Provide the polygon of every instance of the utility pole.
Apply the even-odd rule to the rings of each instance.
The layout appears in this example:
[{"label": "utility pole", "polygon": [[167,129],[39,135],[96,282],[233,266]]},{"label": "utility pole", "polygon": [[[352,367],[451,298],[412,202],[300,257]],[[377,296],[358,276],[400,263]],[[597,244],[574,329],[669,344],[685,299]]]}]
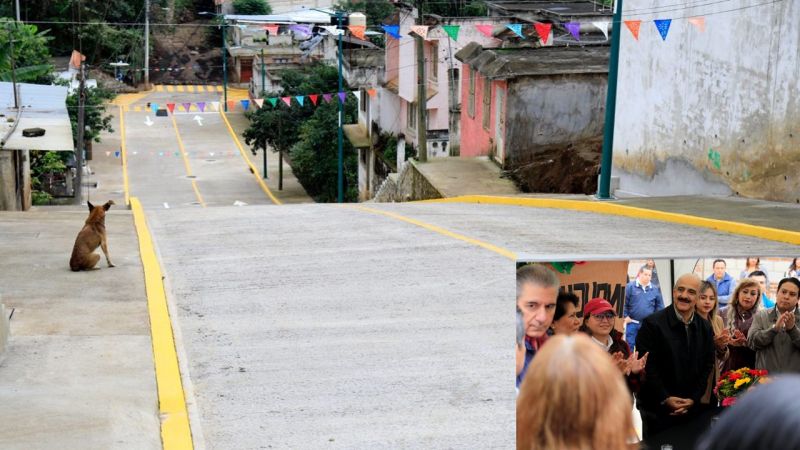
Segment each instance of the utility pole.
[{"label": "utility pole", "polygon": [[[427,112],[427,101],[426,92],[427,82],[425,74],[425,66],[424,41],[421,36],[417,35],[415,37],[416,44],[418,91],[417,95],[418,99],[418,125],[417,129],[418,135],[418,160],[421,162],[427,162],[427,126],[426,122]],[[423,25],[422,0],[417,0],[417,8],[418,14],[417,21],[417,25]]]},{"label": "utility pole", "polygon": [[227,69],[226,62],[227,58],[226,49],[226,41],[225,22],[224,15],[222,15],[222,51],[223,73],[223,80],[224,102],[224,111],[227,112],[228,111],[227,100]]},{"label": "utility pole", "polygon": [[[263,93],[265,90],[265,81],[264,58],[264,48],[262,47],[260,51],[261,55],[261,78],[262,84],[261,89],[261,93],[260,97],[263,97]],[[267,164],[267,149],[268,145],[265,135],[263,154],[263,165],[264,179],[268,179]]]},{"label": "utility pole", "polygon": [[280,192],[283,187],[283,153],[281,144],[282,140],[282,113],[279,117],[279,126],[278,133],[279,139],[278,137],[279,161],[278,165],[279,171],[279,181],[278,188]]},{"label": "utility pole", "polygon": [[17,22],[21,22],[20,13],[20,5],[19,0],[17,0],[15,1],[16,9],[16,20]]},{"label": "utility pole", "polygon": [[85,77],[84,70],[85,66],[82,61],[80,64],[80,70],[78,106],[77,143],[76,149],[77,153],[76,160],[77,171],[76,178],[75,198],[74,203],[80,205],[82,200],[83,168],[84,156],[83,158],[84,134],[84,114],[85,94],[84,87]]},{"label": "utility pole", "polygon": [[145,37],[144,60],[144,80],[145,90],[149,90],[149,20],[150,0],[145,0]]},{"label": "utility pole", "polygon": [[[337,180],[338,196],[338,203],[343,203],[343,112],[343,103],[340,97],[338,104],[338,176]],[[338,92],[340,95],[343,91],[342,64],[343,43],[342,38],[344,31],[342,27],[343,12],[337,10],[336,14],[339,32],[338,37]]]},{"label": "utility pole", "polygon": [[613,18],[611,49],[610,53],[607,94],[604,124],[604,133],[601,162],[600,178],[598,188],[597,198],[603,200],[608,200],[612,198],[610,194],[610,187],[613,152],[613,143],[615,119],[615,113],[619,55],[621,34],[622,16],[622,8],[623,0],[616,0],[616,7]]}]

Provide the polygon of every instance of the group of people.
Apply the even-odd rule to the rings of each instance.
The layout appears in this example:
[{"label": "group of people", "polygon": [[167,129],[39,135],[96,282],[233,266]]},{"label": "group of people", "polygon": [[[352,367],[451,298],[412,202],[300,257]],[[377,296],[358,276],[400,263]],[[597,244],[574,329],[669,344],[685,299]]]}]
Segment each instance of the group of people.
[{"label": "group of people", "polygon": [[[653,267],[643,266],[626,288],[623,310],[625,336],[614,327],[618,318],[614,306],[604,299],[591,299],[581,308],[579,299],[570,293],[559,292],[560,284],[557,274],[542,264],[529,264],[517,270],[517,428],[518,448],[626,448],[639,440],[631,424],[632,398],[636,400],[642,419],[644,439],[689,422],[700,413],[718,405],[713,388],[723,371],[744,367],[768,370],[771,375],[789,372],[800,373],[800,336],[798,304],[800,278],[786,277],[778,283],[775,306],[765,309],[762,304],[762,285],[748,276],[737,283],[726,280],[724,270],[704,281],[694,274],[681,275],[673,284],[671,305],[665,307],[660,291],[652,282]],[[614,432],[603,426],[609,408],[619,409],[623,414],[615,419]],[[721,285],[732,289],[724,306],[719,291]]]}]

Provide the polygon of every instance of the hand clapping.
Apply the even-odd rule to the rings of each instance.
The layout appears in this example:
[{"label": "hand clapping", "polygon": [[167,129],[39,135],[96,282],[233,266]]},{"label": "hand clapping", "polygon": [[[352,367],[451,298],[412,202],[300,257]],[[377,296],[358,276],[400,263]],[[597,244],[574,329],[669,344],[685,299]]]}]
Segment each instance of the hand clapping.
[{"label": "hand clapping", "polygon": [[629,372],[633,374],[639,374],[645,368],[649,352],[644,354],[640,359],[638,356],[638,351],[633,351],[627,360]]}]

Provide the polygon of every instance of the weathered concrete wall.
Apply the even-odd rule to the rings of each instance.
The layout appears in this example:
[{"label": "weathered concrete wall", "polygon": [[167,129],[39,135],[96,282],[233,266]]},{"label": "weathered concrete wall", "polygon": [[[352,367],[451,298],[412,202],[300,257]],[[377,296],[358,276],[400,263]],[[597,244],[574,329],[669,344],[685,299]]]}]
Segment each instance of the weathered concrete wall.
[{"label": "weathered concrete wall", "polygon": [[555,146],[585,140],[602,134],[604,118],[607,83],[607,76],[603,74],[572,74],[543,77],[518,78],[509,83],[507,99],[506,139],[505,146],[506,157],[504,167],[514,167],[531,161],[539,146]]},{"label": "weathered concrete wall", "polygon": [[400,202],[444,198],[428,181],[417,169],[413,160],[408,160],[400,171],[399,175],[389,175],[381,186],[374,199],[375,202]]},{"label": "weathered concrete wall", "polygon": [[404,131],[406,126],[405,117],[401,115],[401,101],[398,95],[386,89],[378,89],[378,97],[377,101],[380,113],[377,118],[380,128],[385,132],[391,133],[396,135]]},{"label": "weathered concrete wall", "polygon": [[[781,201],[800,202],[800,22],[800,3],[783,1],[716,15],[710,13],[732,8],[727,4],[710,5],[671,12],[674,17],[690,17],[699,13],[707,14],[705,33],[701,33],[685,20],[673,20],[666,42],[662,40],[652,23],[643,23],[639,41],[635,41],[626,29],[622,35],[614,149],[614,176],[620,176],[621,190],[641,189],[645,192],[707,194],[709,185],[723,184],[733,192],[746,197]],[[652,8],[672,3],[668,0],[629,0],[625,8]],[[668,177],[663,176],[669,159],[682,160],[684,169]],[[693,185],[673,182],[675,178],[695,178]]]}]

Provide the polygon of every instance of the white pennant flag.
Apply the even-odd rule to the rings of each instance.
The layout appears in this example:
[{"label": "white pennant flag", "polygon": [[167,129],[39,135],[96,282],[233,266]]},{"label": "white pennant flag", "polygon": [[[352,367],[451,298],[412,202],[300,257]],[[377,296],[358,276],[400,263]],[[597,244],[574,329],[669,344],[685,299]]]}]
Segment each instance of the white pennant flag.
[{"label": "white pennant flag", "polygon": [[333,25],[329,26],[322,26],[321,28],[325,29],[329,33],[333,35],[339,35],[344,33],[344,30],[340,29],[338,29],[336,25]]},{"label": "white pennant flag", "polygon": [[107,157],[110,156],[111,152],[109,151],[107,151],[105,152]]},{"label": "white pennant flag", "polygon": [[264,100],[263,98],[258,98],[253,100],[255,101],[255,102],[259,108],[261,108],[263,104]]},{"label": "white pennant flag", "polygon": [[602,21],[598,22],[592,22],[592,25],[599,29],[604,35],[607,41],[608,39],[608,27],[610,23],[611,22],[605,21]]},{"label": "white pennant flag", "polygon": [[427,39],[428,30],[429,28],[428,26],[420,25],[415,25],[410,27],[410,32],[412,32],[416,34],[422,38],[423,39]]},{"label": "white pennant flag", "polygon": [[212,106],[215,111],[219,111],[219,103],[218,101],[214,101],[210,103],[212,104]]},{"label": "white pennant flag", "polygon": [[361,92],[357,90],[358,91],[352,91],[352,94],[356,97],[358,102],[360,103],[361,97]]}]

